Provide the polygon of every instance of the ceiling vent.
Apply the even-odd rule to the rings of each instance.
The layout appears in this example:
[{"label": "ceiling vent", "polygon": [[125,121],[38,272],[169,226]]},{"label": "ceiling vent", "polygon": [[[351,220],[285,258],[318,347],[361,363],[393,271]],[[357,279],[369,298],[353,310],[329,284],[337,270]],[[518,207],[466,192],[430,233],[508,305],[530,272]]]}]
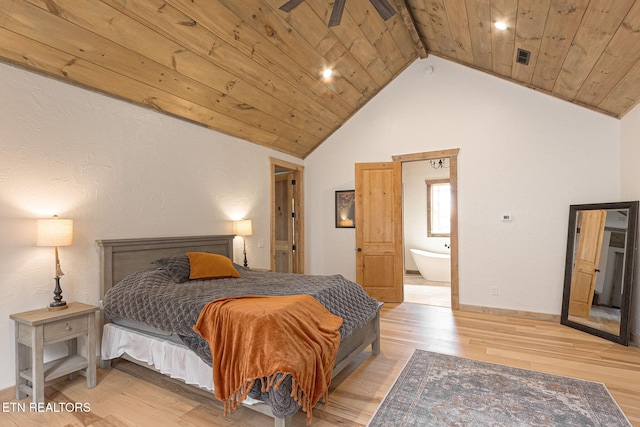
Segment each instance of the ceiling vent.
[{"label": "ceiling vent", "polygon": [[523,49],[517,48],[516,62],[524,65],[528,65],[531,53],[532,52]]}]

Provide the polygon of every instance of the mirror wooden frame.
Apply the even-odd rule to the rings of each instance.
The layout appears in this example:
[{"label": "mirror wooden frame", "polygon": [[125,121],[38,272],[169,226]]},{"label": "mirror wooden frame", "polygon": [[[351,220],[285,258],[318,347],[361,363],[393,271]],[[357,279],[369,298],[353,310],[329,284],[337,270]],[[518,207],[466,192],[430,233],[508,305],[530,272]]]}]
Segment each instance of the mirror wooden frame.
[{"label": "mirror wooden frame", "polygon": [[[626,202],[572,205],[570,206],[564,286],[561,319],[561,324],[586,332],[623,345],[628,345],[630,333],[630,318],[631,296],[634,283],[634,267],[637,249],[637,239],[638,201]],[[628,217],[625,248],[624,252],[623,287],[620,310],[620,324],[619,335],[615,335],[607,331],[576,322],[569,319],[569,307],[576,240],[577,219],[579,211],[596,210],[619,210],[628,208]]]}]

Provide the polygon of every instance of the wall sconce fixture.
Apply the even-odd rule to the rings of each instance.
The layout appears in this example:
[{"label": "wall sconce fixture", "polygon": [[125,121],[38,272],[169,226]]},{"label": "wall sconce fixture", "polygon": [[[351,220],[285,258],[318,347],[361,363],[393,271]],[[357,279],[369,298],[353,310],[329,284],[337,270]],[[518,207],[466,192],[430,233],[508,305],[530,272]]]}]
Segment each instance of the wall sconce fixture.
[{"label": "wall sconce fixture", "polygon": [[37,220],[37,246],[55,247],[55,268],[56,272],[55,279],[56,284],[55,286],[53,302],[49,306],[49,310],[59,310],[67,308],[67,304],[62,298],[62,291],[60,285],[60,279],[64,274],[61,269],[58,251],[58,246],[71,246],[73,234],[73,221],[70,219],[59,219],[56,214],[52,219],[41,219]]},{"label": "wall sconce fixture", "polygon": [[241,219],[243,220],[235,221],[235,225],[236,235],[243,236],[243,243],[244,265],[246,268],[248,265],[246,254],[246,236],[252,235],[252,220]]},{"label": "wall sconce fixture", "polygon": [[449,168],[449,157],[435,160],[430,160],[430,162],[431,166],[435,169]]}]

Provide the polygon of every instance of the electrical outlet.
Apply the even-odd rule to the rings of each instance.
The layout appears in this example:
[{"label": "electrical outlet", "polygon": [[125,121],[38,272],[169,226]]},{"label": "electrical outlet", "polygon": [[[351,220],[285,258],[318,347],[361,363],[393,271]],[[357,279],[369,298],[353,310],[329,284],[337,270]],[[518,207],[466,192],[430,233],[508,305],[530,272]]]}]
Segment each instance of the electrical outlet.
[{"label": "electrical outlet", "polygon": [[497,296],[499,292],[499,290],[498,286],[492,286],[491,289],[491,295],[493,296]]},{"label": "electrical outlet", "polygon": [[265,244],[263,239],[259,239],[258,242],[258,246],[259,248],[263,248]]}]

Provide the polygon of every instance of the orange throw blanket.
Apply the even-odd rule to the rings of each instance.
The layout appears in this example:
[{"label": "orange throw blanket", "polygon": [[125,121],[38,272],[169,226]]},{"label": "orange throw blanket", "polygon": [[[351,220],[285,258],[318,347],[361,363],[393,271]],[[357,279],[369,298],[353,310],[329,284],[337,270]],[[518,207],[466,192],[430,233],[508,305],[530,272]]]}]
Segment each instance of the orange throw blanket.
[{"label": "orange throw blanket", "polygon": [[[262,380],[262,391],[267,391],[273,386],[278,389],[287,373],[292,376],[292,396],[307,414],[307,423],[311,422],[313,406],[322,398],[326,401],[329,386],[340,340],[339,328],[343,322],[342,318],[332,314],[313,297],[307,294],[288,296],[251,296],[224,298],[209,302],[203,309],[193,329],[201,335],[209,344],[213,359],[214,395],[224,403],[225,416],[234,410],[245,399],[255,380]],[[277,383],[276,378],[278,373],[284,374]]]}]

